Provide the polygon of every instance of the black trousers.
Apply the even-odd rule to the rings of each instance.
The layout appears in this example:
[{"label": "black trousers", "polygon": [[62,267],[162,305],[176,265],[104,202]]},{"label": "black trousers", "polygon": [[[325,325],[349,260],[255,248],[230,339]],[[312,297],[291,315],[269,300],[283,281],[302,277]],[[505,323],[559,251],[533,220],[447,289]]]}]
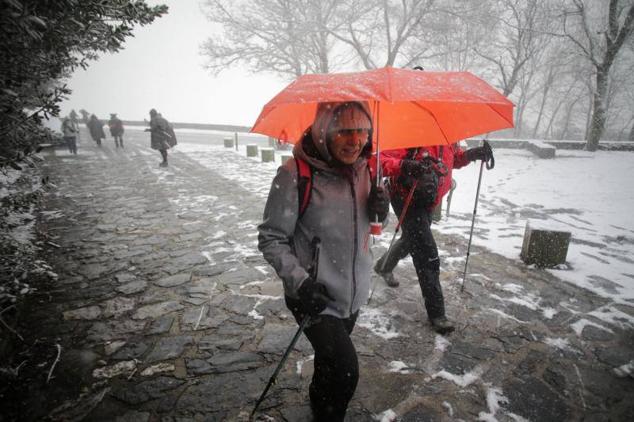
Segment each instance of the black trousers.
[{"label": "black trousers", "polygon": [[[311,344],[315,352],[313,377],[309,389],[310,402],[315,422],[343,422],[348,404],[355,392],[359,376],[358,361],[356,351],[350,337],[358,316],[358,312],[346,319],[341,319],[333,316],[323,315],[312,318],[304,332]],[[299,324],[305,316],[300,301],[286,296],[286,304]]]},{"label": "black trousers", "polygon": [[[432,219],[430,210],[412,201],[403,222],[401,236],[394,244],[391,252],[386,261],[385,255],[380,259],[379,266],[383,266],[382,272],[392,272],[400,260],[411,254],[424,301],[427,314],[430,319],[445,316],[444,299],[439,279],[440,265],[437,246],[431,230]],[[398,197],[392,197],[391,204],[399,217],[403,209],[404,201]]]}]

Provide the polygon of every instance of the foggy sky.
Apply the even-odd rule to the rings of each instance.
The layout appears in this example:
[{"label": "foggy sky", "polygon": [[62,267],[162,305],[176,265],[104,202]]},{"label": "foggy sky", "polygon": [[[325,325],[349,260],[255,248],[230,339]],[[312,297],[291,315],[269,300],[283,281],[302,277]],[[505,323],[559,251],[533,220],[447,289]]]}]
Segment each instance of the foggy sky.
[{"label": "foggy sky", "polygon": [[200,10],[200,0],[148,0],[149,4],[167,4],[170,12],[148,26],[135,28],[135,37],[126,40],[123,51],[115,54],[103,54],[98,61],[92,62],[87,70],[77,70],[67,82],[73,93],[69,99],[62,104],[62,117],[71,111],[83,108],[103,119],[107,119],[110,113],[117,112],[120,118],[130,120],[141,120],[148,117],[148,111],[154,107],[172,122],[188,122],[243,125],[250,126],[254,123],[263,105],[285,86],[288,82],[271,75],[251,75],[244,69],[231,68],[216,77],[212,76],[201,67],[206,59],[199,54],[200,46],[211,34],[211,25]]}]

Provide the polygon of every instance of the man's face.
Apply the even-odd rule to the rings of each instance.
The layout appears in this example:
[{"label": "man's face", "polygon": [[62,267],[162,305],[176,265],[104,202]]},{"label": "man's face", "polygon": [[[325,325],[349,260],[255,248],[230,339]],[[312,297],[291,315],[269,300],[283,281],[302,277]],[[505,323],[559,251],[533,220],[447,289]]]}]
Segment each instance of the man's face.
[{"label": "man's face", "polygon": [[368,140],[369,133],[369,129],[360,128],[358,129],[341,129],[333,133],[330,145],[330,153],[335,159],[344,164],[349,165],[355,163],[362,151]]}]

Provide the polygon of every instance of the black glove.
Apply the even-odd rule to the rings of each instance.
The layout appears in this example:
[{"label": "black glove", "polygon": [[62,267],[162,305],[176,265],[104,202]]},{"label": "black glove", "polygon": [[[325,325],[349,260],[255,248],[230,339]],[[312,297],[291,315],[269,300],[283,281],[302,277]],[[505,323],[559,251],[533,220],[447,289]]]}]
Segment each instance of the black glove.
[{"label": "black glove", "polygon": [[486,162],[490,162],[494,160],[492,149],[487,141],[484,141],[483,146],[469,149],[465,153],[466,157],[470,162],[472,161],[481,160]]},{"label": "black glove", "polygon": [[371,222],[376,222],[378,217],[378,222],[383,222],[389,213],[389,207],[390,203],[389,196],[383,186],[378,186],[372,184],[367,203],[369,217]]},{"label": "black glove", "polygon": [[428,170],[428,167],[419,161],[407,159],[403,159],[401,162],[401,174],[412,177],[417,178]]},{"label": "black glove", "polygon": [[431,207],[434,203],[437,197],[438,192],[439,180],[438,174],[434,171],[428,171],[422,175],[419,179],[414,196],[416,203],[417,203],[426,207]]},{"label": "black glove", "polygon": [[304,311],[310,315],[315,316],[321,313],[326,308],[327,304],[330,300],[334,300],[329,294],[325,286],[316,282],[310,278],[306,278],[298,290],[298,294]]}]

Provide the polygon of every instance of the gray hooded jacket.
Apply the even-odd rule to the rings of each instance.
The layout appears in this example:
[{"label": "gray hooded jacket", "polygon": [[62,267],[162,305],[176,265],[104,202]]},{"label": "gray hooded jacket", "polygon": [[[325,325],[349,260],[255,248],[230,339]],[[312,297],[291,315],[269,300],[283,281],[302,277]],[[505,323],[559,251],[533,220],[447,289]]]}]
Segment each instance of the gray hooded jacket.
[{"label": "gray hooded jacket", "polygon": [[[313,255],[311,242],[315,236],[321,239],[321,246],[317,282],[323,284],[334,299],[321,314],[347,318],[367,302],[370,284],[372,256],[369,246],[369,218],[367,210],[367,201],[371,184],[371,176],[367,166],[367,160],[363,155],[351,166],[339,167],[328,164],[322,157],[331,158],[323,139],[314,140],[308,134],[303,142],[295,145],[293,155],[306,161],[312,168],[313,177],[310,203],[299,219],[298,174],[296,160],[292,158],[280,167],[273,181],[264,212],[263,222],[258,226],[259,236],[259,249],[283,281],[285,294],[298,300],[297,290],[307,278]],[[326,130],[320,125],[329,125],[333,114],[329,118],[317,119],[312,129],[313,136],[318,136]],[[306,143],[312,143],[319,154],[307,154]]]}]

